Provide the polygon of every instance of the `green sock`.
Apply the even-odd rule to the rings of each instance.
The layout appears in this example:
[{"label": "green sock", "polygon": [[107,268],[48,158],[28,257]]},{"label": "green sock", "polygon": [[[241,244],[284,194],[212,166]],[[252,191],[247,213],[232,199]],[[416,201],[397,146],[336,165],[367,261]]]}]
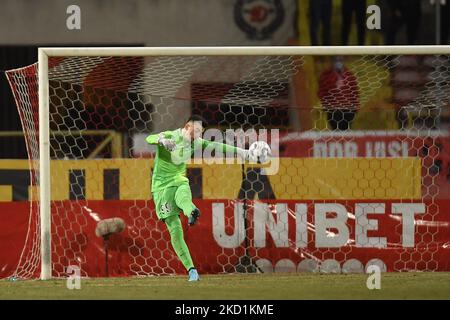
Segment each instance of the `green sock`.
[{"label": "green sock", "polygon": [[175,194],[175,202],[178,207],[182,209],[184,215],[188,217],[191,213],[196,207],[193,203],[192,200],[192,194],[189,185],[185,184],[178,186],[176,193]]},{"label": "green sock", "polygon": [[189,271],[189,269],[194,268],[194,265],[188,248],[186,243],[184,239],[183,231],[180,219],[177,215],[171,216],[164,220],[169,231],[173,248],[181,261],[184,267]]}]

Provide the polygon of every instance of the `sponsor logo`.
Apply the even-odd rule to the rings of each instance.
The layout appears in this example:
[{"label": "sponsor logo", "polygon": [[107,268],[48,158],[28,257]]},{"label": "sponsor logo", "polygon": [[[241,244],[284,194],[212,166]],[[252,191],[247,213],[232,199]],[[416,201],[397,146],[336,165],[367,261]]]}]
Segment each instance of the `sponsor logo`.
[{"label": "sponsor logo", "polygon": [[255,40],[263,40],[267,39],[282,25],[285,15],[283,6],[280,0],[239,0],[235,2],[234,15],[235,21],[238,27],[247,34],[248,38]]}]

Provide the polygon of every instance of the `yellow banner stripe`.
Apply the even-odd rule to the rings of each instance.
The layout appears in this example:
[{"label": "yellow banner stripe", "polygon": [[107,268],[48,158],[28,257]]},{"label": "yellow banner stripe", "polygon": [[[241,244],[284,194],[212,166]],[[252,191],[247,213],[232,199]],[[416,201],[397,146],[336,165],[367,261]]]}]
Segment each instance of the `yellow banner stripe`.
[{"label": "yellow banner stripe", "polygon": [[[342,199],[353,200],[376,199],[421,199],[421,160],[416,158],[280,158],[278,174],[267,176],[271,186],[277,199],[312,200],[337,200]],[[51,160],[52,200],[65,200],[69,198],[69,170],[84,170],[86,182],[86,198],[90,200],[102,200],[104,190],[103,169],[118,169],[120,173],[120,199],[127,200],[147,199],[151,198],[151,171],[153,164],[153,159],[100,159],[96,160]],[[241,164],[194,164],[187,167],[202,169],[202,193],[204,199],[237,199],[242,182]],[[2,160],[0,164],[0,169],[28,169],[28,160]],[[10,201],[12,197],[12,186],[0,186],[0,201]],[[30,188],[30,193],[36,199],[37,192],[36,188]],[[247,164],[244,168],[249,169],[253,166]]]}]

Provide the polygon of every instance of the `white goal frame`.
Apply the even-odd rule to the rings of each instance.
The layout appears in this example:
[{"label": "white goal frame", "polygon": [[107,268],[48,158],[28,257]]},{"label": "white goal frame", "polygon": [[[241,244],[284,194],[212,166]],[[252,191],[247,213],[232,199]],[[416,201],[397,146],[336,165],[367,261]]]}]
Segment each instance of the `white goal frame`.
[{"label": "white goal frame", "polygon": [[51,249],[51,208],[50,179],[50,141],[49,118],[49,98],[48,57],[90,56],[169,56],[218,55],[287,55],[291,56],[302,55],[398,55],[409,54],[420,55],[441,54],[450,55],[450,45],[444,46],[328,46],[324,47],[318,46],[310,47],[306,46],[248,47],[129,47],[125,48],[121,47],[91,48],[82,47],[50,48],[38,48],[38,55],[39,116],[39,179],[40,221],[41,227],[40,231],[41,253],[41,271],[40,280],[46,280],[51,279],[52,272]]}]

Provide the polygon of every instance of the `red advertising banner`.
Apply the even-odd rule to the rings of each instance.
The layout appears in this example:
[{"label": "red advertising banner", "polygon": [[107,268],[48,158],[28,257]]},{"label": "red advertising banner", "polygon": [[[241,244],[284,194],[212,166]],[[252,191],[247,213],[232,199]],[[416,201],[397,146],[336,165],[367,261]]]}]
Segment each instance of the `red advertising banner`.
[{"label": "red advertising banner", "polygon": [[422,176],[423,198],[437,198],[450,199],[450,136],[447,131],[431,130],[423,131],[377,131],[319,132],[309,131],[280,134],[279,144],[280,148],[280,156],[284,157],[341,158],[361,158],[420,157],[422,161]]},{"label": "red advertising banner", "polygon": [[[277,200],[266,202],[249,201],[248,220],[245,221],[241,202],[213,200],[195,200],[196,205],[203,211],[199,224],[191,228],[186,225],[186,219],[182,218],[185,236],[195,262],[201,273],[235,272],[240,258],[247,254],[256,266],[266,272],[292,272],[332,265],[343,270],[350,268],[362,268],[375,259],[389,271],[402,270],[450,270],[450,217],[447,213],[450,208],[450,200],[438,200],[434,206],[415,202],[410,203],[391,201],[359,201],[315,202],[309,201]],[[64,216],[53,216],[53,269],[61,276],[69,265],[80,266],[84,276],[106,276],[105,242],[94,234],[99,219],[119,217],[125,221],[126,227],[123,233],[111,236],[108,248],[108,276],[127,276],[131,275],[184,273],[183,268],[171,247],[169,235],[163,222],[157,220],[152,212],[153,203],[144,201],[99,201],[79,202],[64,201],[57,204],[59,208],[66,207]],[[0,224],[0,277],[6,277],[15,270],[24,244],[28,223],[28,202],[1,202],[0,208],[2,224]],[[243,228],[246,222],[249,229]]]},{"label": "red advertising banner", "polygon": [[438,156],[445,157],[447,161],[450,157],[450,139],[449,134],[445,131],[427,131],[422,134],[420,131],[372,131],[322,132],[308,131],[306,132],[296,132],[280,135],[280,145],[282,149],[281,154],[286,157],[347,157],[351,158],[358,157],[394,157],[423,156],[426,147],[428,156]]}]

